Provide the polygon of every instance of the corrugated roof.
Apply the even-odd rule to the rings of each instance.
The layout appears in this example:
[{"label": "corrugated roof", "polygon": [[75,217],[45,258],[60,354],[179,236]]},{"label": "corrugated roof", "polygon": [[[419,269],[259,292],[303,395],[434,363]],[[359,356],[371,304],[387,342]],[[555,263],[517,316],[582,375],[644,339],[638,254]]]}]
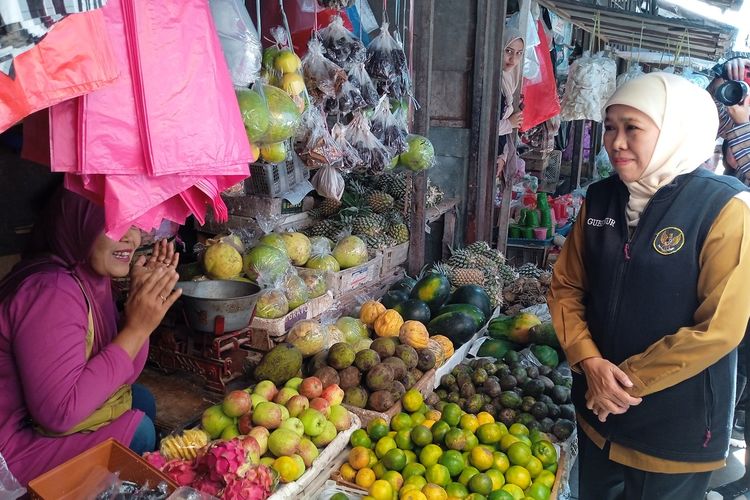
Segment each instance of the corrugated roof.
[{"label": "corrugated roof", "polygon": [[744,0],[702,0],[703,2],[713,6],[718,7],[722,9],[726,9],[737,10],[742,6]]},{"label": "corrugated roof", "polygon": [[[732,47],[737,30],[730,26],[706,20],[690,20],[658,16],[627,11],[569,0],[538,0],[539,4],[545,6],[576,25],[589,32],[593,31],[596,14],[598,12],[601,25],[601,38],[612,43],[626,45],[638,45],[641,32],[643,30],[642,48],[666,52],[674,52],[681,39],[685,40],[682,49],[682,54],[687,55],[687,39],[691,56],[712,60],[718,59]],[[728,2],[735,0],[722,0]]]}]

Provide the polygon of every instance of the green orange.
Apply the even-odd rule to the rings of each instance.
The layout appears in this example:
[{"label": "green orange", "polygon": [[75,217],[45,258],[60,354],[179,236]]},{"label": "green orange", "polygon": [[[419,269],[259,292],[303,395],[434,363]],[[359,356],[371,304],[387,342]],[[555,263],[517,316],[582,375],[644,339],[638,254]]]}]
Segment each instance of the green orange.
[{"label": "green orange", "polygon": [[451,477],[447,467],[438,463],[427,467],[425,477],[428,483],[433,483],[442,487],[447,486],[451,481]]},{"label": "green orange", "polygon": [[513,465],[506,471],[505,476],[506,482],[516,485],[523,490],[527,488],[531,483],[531,479],[529,473],[526,469],[522,467],[517,465]]},{"label": "green orange", "polygon": [[402,412],[394,416],[391,420],[391,430],[398,431],[412,428],[412,423],[411,416],[406,413]]},{"label": "green orange", "polygon": [[503,473],[510,467],[510,463],[508,458],[506,454],[502,452],[496,451],[493,454],[493,468]]},{"label": "green orange", "polygon": [[507,491],[501,489],[493,491],[488,497],[488,500],[514,500],[513,495]]},{"label": "green orange", "polygon": [[443,444],[446,433],[452,428],[449,424],[443,420],[439,420],[433,425],[431,429],[432,437],[432,442],[436,444]]},{"label": "green orange", "polygon": [[390,471],[399,471],[403,470],[406,465],[406,456],[402,450],[397,448],[388,450],[382,458],[382,462],[386,469]]},{"label": "green orange", "polygon": [[454,403],[446,403],[441,412],[441,420],[447,422],[450,427],[456,427],[459,423],[463,411],[460,406]]},{"label": "green orange", "polygon": [[530,476],[532,480],[539,476],[540,473],[544,470],[542,462],[536,457],[532,456],[529,460],[524,466],[529,472]]},{"label": "green orange", "polygon": [[469,491],[465,486],[460,483],[456,482],[451,482],[445,489],[447,494],[450,499],[460,499],[465,498],[469,495]]},{"label": "green orange", "polygon": [[472,466],[467,466],[461,473],[458,481],[465,486],[468,485],[469,481],[474,475],[479,474],[479,470]]},{"label": "green orange", "polygon": [[478,439],[481,444],[491,444],[493,445],[499,443],[503,435],[500,426],[496,423],[488,423],[479,426],[476,431],[476,435]]},{"label": "green orange", "polygon": [[518,442],[511,445],[508,449],[506,453],[512,465],[517,465],[524,466],[529,460],[533,456],[532,453],[531,448],[524,443]]},{"label": "green orange", "polygon": [[540,440],[532,445],[531,449],[533,456],[539,459],[545,467],[557,463],[558,458],[556,449],[552,443],[546,440]]},{"label": "green orange", "polygon": [[533,498],[535,500],[548,500],[550,496],[551,489],[540,483],[533,483],[525,491],[526,496]]},{"label": "green orange", "polygon": [[411,429],[410,436],[411,439],[414,444],[419,447],[423,447],[431,443],[432,443],[433,437],[432,433],[430,429],[423,425],[418,425]]},{"label": "green orange", "polygon": [[382,459],[383,457],[389,450],[397,448],[395,440],[388,436],[386,436],[379,439],[375,447],[375,453],[378,458]]},{"label": "green orange", "polygon": [[536,478],[534,481],[536,483],[540,483],[546,486],[551,489],[553,487],[555,479],[555,474],[547,470],[543,470]]},{"label": "green orange", "polygon": [[425,466],[419,463],[410,463],[405,466],[401,472],[405,480],[413,476],[424,476],[426,470]]},{"label": "green orange", "polygon": [[495,469],[490,469],[485,472],[491,479],[493,484],[493,491],[501,488],[505,483],[505,479],[503,473]]},{"label": "green orange", "polygon": [[383,437],[387,435],[389,430],[388,423],[382,418],[379,417],[372,420],[367,426],[367,433],[372,441],[376,442]]},{"label": "green orange", "polygon": [[361,446],[367,448],[372,448],[372,441],[368,435],[366,430],[362,429],[358,429],[353,432],[350,438],[350,445],[353,447]]},{"label": "green orange", "polygon": [[410,433],[411,433],[410,429],[402,429],[397,432],[395,439],[396,444],[399,449],[404,450],[409,450],[413,449],[413,445]]},{"label": "green orange", "polygon": [[487,495],[491,493],[493,489],[493,484],[492,480],[488,475],[483,473],[473,475],[469,481],[468,487],[471,492],[478,493],[483,495]]},{"label": "green orange", "polygon": [[437,464],[440,458],[444,451],[438,446],[434,444],[429,444],[423,448],[419,455],[419,459],[420,463],[426,467],[429,467],[435,464]]},{"label": "green orange", "polygon": [[415,389],[410,389],[403,395],[402,400],[402,405],[405,410],[409,412],[416,412],[422,408],[424,401],[423,395],[419,391]]},{"label": "green orange", "polygon": [[482,472],[491,468],[494,462],[494,458],[492,449],[485,445],[479,445],[472,449],[470,453],[470,464]]},{"label": "green orange", "polygon": [[446,467],[448,470],[451,477],[455,477],[459,475],[466,466],[464,459],[461,453],[455,450],[446,450],[440,458],[438,463]]}]

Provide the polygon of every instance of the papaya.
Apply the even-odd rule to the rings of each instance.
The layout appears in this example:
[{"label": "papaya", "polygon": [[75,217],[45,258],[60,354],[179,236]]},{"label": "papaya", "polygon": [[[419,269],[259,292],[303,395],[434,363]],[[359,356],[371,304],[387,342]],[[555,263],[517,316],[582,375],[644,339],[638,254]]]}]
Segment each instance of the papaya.
[{"label": "papaya", "polygon": [[506,340],[498,339],[491,339],[491,338],[484,341],[481,345],[477,353],[477,356],[482,357],[492,357],[500,361],[509,350],[515,350],[518,346],[515,344]]},{"label": "papaya", "polygon": [[468,342],[477,330],[474,319],[465,313],[459,312],[450,312],[436,316],[428,323],[427,328],[430,335],[443,335],[449,339],[453,344],[455,349]]},{"label": "papaya", "polygon": [[536,344],[549,346],[559,350],[561,347],[552,323],[547,322],[539,325],[536,325],[530,328],[529,333],[529,338],[531,343]]},{"label": "papaya", "polygon": [[464,313],[475,319],[477,330],[483,326],[486,321],[486,316],[483,311],[473,304],[449,304],[444,306],[440,309],[439,314],[442,314],[455,311]]},{"label": "papaya", "polygon": [[539,318],[532,314],[528,313],[521,313],[515,316],[499,318],[491,321],[488,326],[488,333],[491,338],[507,340],[522,345],[527,345],[531,342],[529,331],[531,327],[542,324]]},{"label": "papaya", "polygon": [[437,313],[442,305],[447,301],[450,295],[450,283],[446,276],[436,273],[428,273],[417,282],[411,292],[410,298],[420,300],[426,303],[430,308],[433,313]]},{"label": "papaya", "polygon": [[472,304],[479,308],[484,314],[486,319],[490,316],[492,311],[491,302],[489,296],[483,288],[477,285],[467,285],[459,287],[453,294],[447,304]]},{"label": "papaya", "polygon": [[431,320],[431,312],[429,307],[425,302],[414,299],[409,299],[394,306],[393,309],[400,313],[404,320],[412,320],[419,321],[426,324]]}]

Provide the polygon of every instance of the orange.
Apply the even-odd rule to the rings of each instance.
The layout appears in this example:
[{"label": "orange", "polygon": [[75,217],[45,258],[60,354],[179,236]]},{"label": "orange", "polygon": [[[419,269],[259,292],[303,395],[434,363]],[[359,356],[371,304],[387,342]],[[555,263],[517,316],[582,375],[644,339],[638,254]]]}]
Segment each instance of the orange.
[{"label": "orange", "polygon": [[404,450],[404,453],[406,457],[406,463],[407,465],[413,463],[418,463],[418,458],[415,452],[411,450]]},{"label": "orange", "polygon": [[548,500],[551,492],[549,488],[544,485],[540,483],[533,483],[525,492],[526,496],[533,498],[535,500]]},{"label": "orange", "polygon": [[557,472],[557,463],[555,463],[548,466],[545,466],[544,469],[554,474]]},{"label": "orange", "polygon": [[443,465],[439,464],[435,464],[427,467],[425,477],[429,483],[433,483],[441,487],[446,486],[451,482],[451,477],[448,468]]},{"label": "orange", "polygon": [[459,426],[462,430],[467,430],[474,433],[479,426],[479,422],[476,416],[468,413],[466,413],[460,417]]},{"label": "orange", "polygon": [[477,418],[480,426],[486,424],[490,423],[494,423],[495,421],[494,417],[489,413],[484,411],[477,414]]},{"label": "orange", "polygon": [[436,422],[436,421],[429,419],[424,419],[426,420],[422,421],[420,425],[422,425],[430,429],[432,428],[432,427]]},{"label": "orange", "polygon": [[375,474],[372,469],[368,468],[364,468],[357,471],[355,483],[362,488],[367,489],[374,483],[376,479]]},{"label": "orange", "polygon": [[382,462],[385,467],[390,471],[399,471],[403,470],[406,465],[406,457],[403,451],[397,448],[395,448],[388,451],[382,458]]},{"label": "orange", "polygon": [[396,435],[395,440],[397,447],[402,450],[410,450],[414,447],[410,436],[411,430],[409,429],[403,429],[398,431]]},{"label": "orange", "polygon": [[496,451],[493,454],[493,468],[503,473],[510,467],[510,463],[508,458],[506,454],[502,452]]},{"label": "orange", "polygon": [[408,490],[404,493],[400,492],[399,497],[400,500],[427,500],[426,495],[416,488]]},{"label": "orange", "polygon": [[470,458],[469,462],[480,471],[485,471],[491,468],[494,462],[493,450],[483,444],[472,449],[470,453]]},{"label": "orange", "polygon": [[412,426],[412,421],[410,415],[402,412],[394,416],[391,420],[391,430],[398,431],[406,429],[410,429]]},{"label": "orange", "polygon": [[531,431],[530,429],[529,437],[533,444],[534,443],[544,440],[549,441],[549,438],[547,434],[538,429],[532,429]]},{"label": "orange", "polygon": [[274,60],[273,64],[275,69],[282,73],[292,73],[298,71],[301,65],[301,62],[299,58],[292,50],[286,49],[279,51]]},{"label": "orange", "polygon": [[529,460],[532,456],[531,448],[524,443],[518,442],[511,445],[506,452],[510,461],[511,465],[517,465],[524,466]]},{"label": "orange", "polygon": [[558,458],[556,449],[552,443],[546,440],[541,440],[534,443],[531,448],[534,457],[538,458],[545,467],[556,463]]},{"label": "orange", "polygon": [[451,482],[445,489],[449,500],[466,498],[469,494],[468,490],[465,486],[460,483],[456,482]]},{"label": "orange", "polygon": [[407,486],[412,486],[417,488],[420,492],[427,483],[426,479],[422,476],[412,476],[405,479],[404,486],[402,489]]},{"label": "orange", "polygon": [[426,472],[425,466],[419,463],[408,463],[401,472],[405,480],[413,476],[423,476]]},{"label": "orange", "polygon": [[424,399],[422,394],[418,390],[414,389],[410,389],[403,395],[402,400],[402,406],[406,411],[411,413],[416,412],[421,408],[424,403]]},{"label": "orange", "polygon": [[350,446],[355,447],[360,446],[368,448],[372,448],[372,441],[368,435],[366,430],[362,429],[358,429],[351,434],[350,442]]},{"label": "orange", "polygon": [[447,500],[448,496],[444,488],[439,485],[431,483],[427,483],[422,489],[422,494],[423,492],[428,500]]},{"label": "orange", "polygon": [[491,492],[493,488],[493,484],[492,480],[488,475],[483,473],[479,473],[471,477],[469,481],[468,487],[471,492],[478,493],[483,495],[487,495]]},{"label": "orange", "polygon": [[499,425],[495,423],[487,423],[481,425],[477,428],[476,435],[480,443],[485,444],[495,444],[499,443],[503,435],[501,429]]},{"label": "orange", "polygon": [[376,442],[380,439],[388,434],[389,428],[387,422],[382,418],[379,417],[372,420],[367,426],[367,432],[372,441]]},{"label": "orange", "polygon": [[466,451],[470,451],[474,448],[479,445],[479,441],[475,434],[467,430],[463,430],[466,440],[466,444],[464,450]]},{"label": "orange", "polygon": [[466,465],[463,457],[460,452],[453,450],[449,450],[444,452],[440,458],[439,463],[447,468],[451,477],[455,477],[459,475]]},{"label": "orange", "polygon": [[513,495],[507,491],[501,489],[493,491],[489,496],[487,500],[514,500]]},{"label": "orange", "polygon": [[355,470],[359,470],[363,468],[368,467],[370,462],[370,454],[368,449],[362,446],[359,446],[352,448],[349,454],[348,461],[349,465]]},{"label": "orange", "polygon": [[441,420],[442,420],[449,424],[450,427],[454,427],[458,425],[463,411],[460,406],[454,403],[448,403],[443,406],[441,414]]},{"label": "orange", "polygon": [[412,427],[418,425],[422,424],[426,419],[426,418],[423,413],[415,412],[411,414]]},{"label": "orange", "polygon": [[529,430],[526,426],[520,423],[517,422],[512,424],[508,430],[511,434],[517,434],[524,435],[528,436],[530,431]]},{"label": "orange", "polygon": [[543,469],[533,482],[540,483],[551,489],[553,487],[555,479],[555,474],[551,472]]},{"label": "orange", "polygon": [[377,443],[375,447],[375,453],[378,458],[382,458],[386,453],[392,449],[397,448],[396,441],[391,437],[387,436],[380,439]]},{"label": "orange", "polygon": [[357,472],[349,463],[345,463],[341,465],[341,466],[339,471],[343,479],[349,482],[354,482]]},{"label": "orange", "polygon": [[432,434],[429,428],[422,425],[418,425],[411,430],[410,435],[411,440],[415,445],[419,447],[423,447],[431,443],[432,443]]},{"label": "orange", "polygon": [[522,434],[513,434],[513,435],[528,446],[531,447],[532,443],[529,437],[529,436]]},{"label": "orange", "polygon": [[507,470],[505,474],[505,478],[507,483],[515,484],[522,489],[526,489],[531,483],[531,479],[529,473],[526,469],[522,467],[517,465],[513,465]]},{"label": "orange", "polygon": [[500,489],[507,492],[511,494],[514,500],[522,500],[525,496],[524,491],[518,485],[512,484],[507,483]]},{"label": "orange", "polygon": [[532,456],[529,460],[524,466],[529,472],[531,478],[534,479],[539,476],[539,475],[543,470],[543,465],[541,461],[536,457]]},{"label": "orange", "polygon": [[432,442],[436,444],[442,444],[447,433],[451,428],[449,424],[443,420],[439,420],[432,426],[431,430],[433,439]]},{"label": "orange", "polygon": [[392,487],[394,492],[396,492],[404,485],[404,480],[402,476],[399,472],[390,470],[383,475],[382,479],[390,483]]},{"label": "orange", "polygon": [[487,497],[484,495],[477,493],[471,493],[470,495],[466,497],[466,500],[487,500]]},{"label": "orange", "polygon": [[281,483],[287,483],[292,482],[298,479],[304,471],[304,464],[301,468],[294,458],[288,456],[284,456],[276,459],[271,467],[278,473]]},{"label": "orange", "polygon": [[493,491],[501,488],[505,483],[505,478],[503,474],[499,471],[495,469],[489,469],[484,473],[489,476],[492,481],[493,487]]},{"label": "orange", "polygon": [[385,474],[387,470],[383,464],[382,462],[378,462],[370,468],[374,469],[373,470],[377,479],[382,479]]},{"label": "orange", "polygon": [[425,418],[431,420],[436,421],[440,420],[441,416],[441,412],[433,409],[434,410],[430,410],[425,413]]},{"label": "orange", "polygon": [[438,446],[434,444],[429,444],[423,448],[419,455],[420,463],[426,467],[429,467],[435,464],[437,464],[443,452],[443,450]]},{"label": "orange", "polygon": [[373,467],[377,462],[378,464],[378,458],[375,453],[372,449],[369,450],[369,467]]},{"label": "orange", "polygon": [[501,439],[499,446],[500,450],[506,453],[510,446],[515,443],[520,442],[519,438],[511,434],[505,434]]},{"label": "orange", "polygon": [[464,450],[466,446],[467,441],[466,436],[462,430],[458,428],[451,428],[445,435],[444,441],[447,448],[460,451]]},{"label": "orange", "polygon": [[390,483],[382,479],[378,479],[371,485],[368,491],[369,495],[373,497],[376,500],[392,500],[393,493],[393,489]]},{"label": "orange", "polygon": [[468,485],[470,478],[479,473],[478,469],[472,466],[468,466],[461,473],[459,477],[458,481],[465,486]]}]

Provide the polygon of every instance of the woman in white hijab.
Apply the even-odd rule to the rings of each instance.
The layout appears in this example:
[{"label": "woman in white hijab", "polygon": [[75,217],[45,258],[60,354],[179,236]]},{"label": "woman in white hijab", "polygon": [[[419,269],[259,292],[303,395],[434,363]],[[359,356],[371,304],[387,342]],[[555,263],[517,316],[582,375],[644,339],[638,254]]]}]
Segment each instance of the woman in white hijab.
[{"label": "woman in white hijab", "polygon": [[578,415],[580,500],[632,499],[703,500],[711,472],[724,466],[729,444],[736,368],[736,347],[742,339],[750,313],[746,287],[750,279],[750,209],[747,192],[738,180],[697,168],[712,154],[719,117],[708,93],[679,76],[654,72],[631,81],[619,88],[606,104],[604,144],[617,175],[589,186],[585,204],[555,266],[549,300],[554,325],[573,372],[572,398]]},{"label": "woman in white hijab", "polygon": [[523,36],[519,30],[513,26],[505,25],[503,35],[503,69],[501,85],[501,100],[500,119],[498,127],[499,142],[498,146],[498,175],[503,171],[508,155],[508,146],[507,142],[512,131],[520,127],[523,119],[523,114],[521,110],[517,110],[514,102],[516,90],[520,84],[523,70],[525,44]]}]

